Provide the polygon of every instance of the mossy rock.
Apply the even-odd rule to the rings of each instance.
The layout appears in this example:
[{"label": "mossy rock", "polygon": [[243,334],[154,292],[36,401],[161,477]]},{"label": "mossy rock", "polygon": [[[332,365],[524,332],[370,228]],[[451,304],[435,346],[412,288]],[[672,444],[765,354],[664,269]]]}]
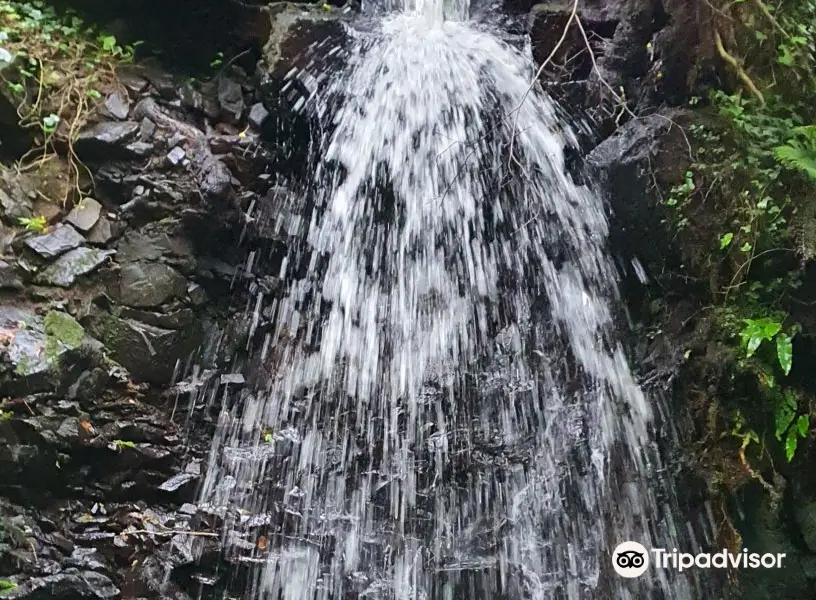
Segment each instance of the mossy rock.
[{"label": "mossy rock", "polygon": [[84,329],[71,315],[58,311],[51,311],[42,317],[30,311],[8,306],[0,306],[0,332],[6,341],[6,356],[5,369],[0,369],[0,387],[9,394],[32,393],[57,390],[70,383],[73,375],[83,364],[89,353],[85,352],[86,346],[90,349],[94,342],[86,334]]}]

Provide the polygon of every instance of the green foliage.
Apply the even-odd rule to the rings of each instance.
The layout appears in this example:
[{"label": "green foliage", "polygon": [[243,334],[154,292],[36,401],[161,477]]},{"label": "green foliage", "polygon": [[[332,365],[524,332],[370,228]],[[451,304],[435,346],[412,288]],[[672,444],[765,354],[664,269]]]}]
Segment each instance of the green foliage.
[{"label": "green foliage", "polygon": [[[809,395],[788,379],[794,365],[794,338],[802,328],[790,318],[803,280],[802,266],[810,256],[800,256],[800,261],[790,260],[803,251],[794,224],[816,200],[816,60],[816,0],[792,0],[775,6],[759,2],[716,2],[714,8],[731,18],[732,35],[722,36],[738,45],[728,49],[745,71],[733,80],[746,88],[744,92],[727,87],[711,90],[707,98],[691,98],[690,106],[704,105],[705,116],[688,130],[696,148],[693,162],[665,200],[668,218],[679,236],[691,231],[709,247],[702,249],[695,268],[708,270],[712,303],[716,308],[722,342],[737,351],[739,373],[755,380],[763,398],[750,406],[743,397],[732,411],[732,434],[741,440],[742,452],[752,443],[764,448],[766,438],[778,442],[789,462],[795,455],[800,440],[810,436]],[[723,28],[725,23],[717,18],[713,26]]]},{"label": "green foliage", "polygon": [[15,103],[20,125],[35,131],[37,146],[32,152],[40,161],[47,152],[54,150],[56,141],[68,149],[68,156],[76,182],[82,169],[73,149],[73,145],[95,102],[103,96],[101,91],[115,84],[117,64],[132,62],[137,44],[123,45],[113,36],[105,34],[85,22],[72,10],[60,12],[42,0],[0,0],[0,84],[6,88]]},{"label": "green foliage", "polygon": [[18,587],[18,584],[9,580],[5,579],[0,579],[0,596],[4,592],[10,591]]},{"label": "green foliage", "polygon": [[797,415],[798,400],[794,394],[788,391],[784,393],[775,411],[775,436],[777,441],[784,442],[785,453],[786,459],[790,462],[795,454],[799,438],[806,438],[809,433],[809,415],[805,414]]},{"label": "green foliage", "polygon": [[121,452],[125,448],[136,449],[136,445],[133,441],[117,440],[112,441],[108,446],[111,450],[116,450],[114,451]]},{"label": "green foliage", "polygon": [[24,227],[27,231],[31,231],[37,233],[43,233],[47,228],[47,222],[44,216],[39,215],[32,217],[22,217],[18,218],[19,224]]},{"label": "green foliage", "polygon": [[792,132],[793,136],[787,143],[774,148],[776,158],[788,168],[800,171],[812,180],[816,181],[816,126],[796,127]]}]

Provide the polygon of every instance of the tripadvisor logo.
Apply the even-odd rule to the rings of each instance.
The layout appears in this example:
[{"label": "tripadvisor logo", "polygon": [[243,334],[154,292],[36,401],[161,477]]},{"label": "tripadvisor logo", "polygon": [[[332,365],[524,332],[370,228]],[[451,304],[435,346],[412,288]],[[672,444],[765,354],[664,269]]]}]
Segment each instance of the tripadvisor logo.
[{"label": "tripadvisor logo", "polygon": [[669,551],[659,548],[653,548],[649,551],[640,543],[629,541],[617,545],[612,555],[612,565],[617,574],[626,578],[640,577],[648,568],[651,562],[656,568],[675,569],[681,572],[695,567],[704,569],[711,568],[781,568],[785,553],[767,554],[750,553],[747,548],[735,554],[725,550],[714,553],[703,553],[693,554],[679,552],[675,549]]},{"label": "tripadvisor logo", "polygon": [[621,576],[627,578],[633,578],[638,577],[644,573],[648,568],[650,560],[646,548],[637,542],[627,541],[617,546],[613,554],[612,561],[614,570]]}]

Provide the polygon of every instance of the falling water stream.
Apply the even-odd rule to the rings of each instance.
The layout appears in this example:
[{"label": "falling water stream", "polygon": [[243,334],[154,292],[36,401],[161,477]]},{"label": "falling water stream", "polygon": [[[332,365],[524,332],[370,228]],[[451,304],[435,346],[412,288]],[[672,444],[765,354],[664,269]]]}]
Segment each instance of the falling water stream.
[{"label": "falling water stream", "polygon": [[616,273],[606,250],[607,224],[604,203],[591,188],[576,184],[565,168],[564,148],[577,144],[567,118],[533,82],[534,66],[528,52],[504,43],[486,24],[470,21],[464,0],[413,0],[377,18],[376,26],[350,32],[348,60],[302,108],[330,121],[313,151],[314,167],[307,182],[280,207],[279,227],[296,238],[279,274],[288,287],[281,299],[257,298],[278,325],[263,343],[264,382],[236,406],[224,406],[200,500],[229,514],[224,540],[237,560],[256,565],[249,597],[279,600],[350,599],[435,600],[693,598],[693,583],[667,573],[648,574],[639,581],[619,579],[611,570],[611,550],[629,538],[650,546],[675,548],[687,525],[679,532],[655,435],[656,404],[637,385],[616,335]]}]

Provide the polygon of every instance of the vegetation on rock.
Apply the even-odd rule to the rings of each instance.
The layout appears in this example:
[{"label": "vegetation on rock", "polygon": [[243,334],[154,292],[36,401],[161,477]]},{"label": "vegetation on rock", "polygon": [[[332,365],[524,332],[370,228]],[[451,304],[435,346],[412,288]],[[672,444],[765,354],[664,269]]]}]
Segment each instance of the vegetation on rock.
[{"label": "vegetation on rock", "polygon": [[[134,46],[120,46],[114,36],[104,34],[71,11],[60,13],[40,0],[29,1],[0,0],[0,93],[3,102],[14,107],[22,127],[34,131],[35,146],[18,161],[18,169],[34,170],[59,148],[65,148],[72,172],[73,185],[66,190],[80,192],[79,185],[84,168],[73,150],[73,145],[97,100],[102,97],[102,91],[116,84],[116,65],[133,61]],[[69,197],[48,199],[55,202],[67,202]]]},{"label": "vegetation on rock", "polygon": [[806,283],[805,271],[816,252],[816,108],[811,100],[816,96],[816,1],[796,0],[773,5],[756,0],[724,3],[713,12],[712,32],[716,49],[733,79],[690,102],[703,110],[689,132],[695,148],[690,168],[665,198],[669,221],[681,243],[686,277],[705,280],[710,304],[703,309],[714,316],[721,361],[730,369],[728,390],[712,400],[727,418],[720,435],[737,437],[740,458],[750,474],[760,477],[745,457],[748,450],[756,463],[782,454],[789,463],[795,456],[801,440],[810,436],[813,387],[795,372],[797,348],[816,333],[806,314],[814,293]]}]

